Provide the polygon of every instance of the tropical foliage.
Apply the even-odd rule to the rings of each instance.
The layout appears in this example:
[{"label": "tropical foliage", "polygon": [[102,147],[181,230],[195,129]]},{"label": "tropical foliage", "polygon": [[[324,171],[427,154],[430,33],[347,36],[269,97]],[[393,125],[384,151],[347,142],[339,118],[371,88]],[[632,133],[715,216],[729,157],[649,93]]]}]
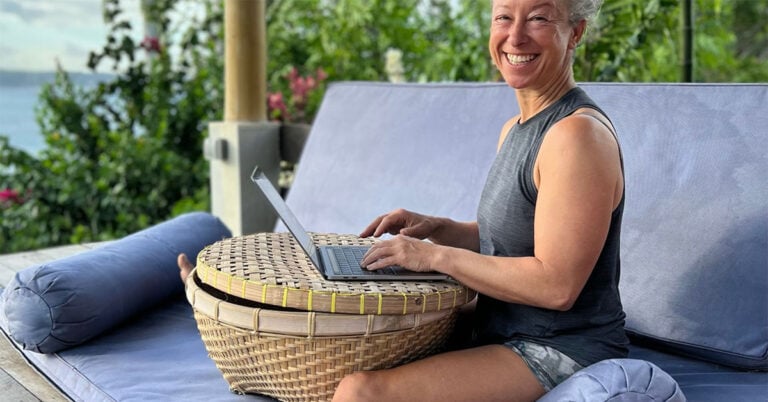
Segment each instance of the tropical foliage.
[{"label": "tropical foliage", "polygon": [[[188,210],[208,209],[208,170],[201,149],[208,122],[221,120],[223,101],[222,0],[156,0],[143,2],[150,29],[143,34],[125,18],[121,7],[124,0],[104,0],[104,19],[110,28],[102,49],[95,50],[85,62],[94,70],[114,72],[111,78],[94,87],[77,87],[66,72],[59,69],[56,80],[41,91],[37,117],[47,147],[34,157],[10,145],[0,136],[0,253],[72,242],[94,241],[119,237]],[[297,78],[318,77],[320,70],[325,81],[354,80],[389,80],[395,70],[398,79],[412,82],[445,81],[494,81],[498,79],[486,52],[490,1],[461,0],[271,0],[267,9],[269,91],[287,101],[296,91]],[[681,2],[686,0],[608,0],[575,56],[575,72],[579,81],[678,81],[682,78]],[[734,82],[767,81],[768,0],[694,0],[695,27],[693,80]],[[301,100],[301,120],[311,121],[325,88],[319,84]]]}]

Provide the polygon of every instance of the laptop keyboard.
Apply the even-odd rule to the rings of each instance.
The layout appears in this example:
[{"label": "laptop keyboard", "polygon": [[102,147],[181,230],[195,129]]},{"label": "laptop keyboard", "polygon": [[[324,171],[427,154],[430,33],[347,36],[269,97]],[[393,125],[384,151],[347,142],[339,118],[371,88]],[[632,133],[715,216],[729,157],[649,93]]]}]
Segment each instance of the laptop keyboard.
[{"label": "laptop keyboard", "polygon": [[334,247],[330,249],[333,253],[338,265],[338,271],[334,269],[337,274],[352,275],[357,275],[362,273],[369,274],[394,274],[395,270],[390,267],[374,271],[368,271],[363,269],[360,264],[367,249],[362,247]]}]

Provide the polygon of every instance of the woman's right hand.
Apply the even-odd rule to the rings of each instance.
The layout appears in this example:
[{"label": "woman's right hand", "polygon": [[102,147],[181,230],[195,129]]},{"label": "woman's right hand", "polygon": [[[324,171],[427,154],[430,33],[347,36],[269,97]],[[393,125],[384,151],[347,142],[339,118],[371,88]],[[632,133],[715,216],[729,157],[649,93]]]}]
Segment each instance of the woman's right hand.
[{"label": "woman's right hand", "polygon": [[386,233],[393,235],[402,235],[420,239],[425,239],[433,236],[440,227],[441,223],[441,219],[415,213],[404,209],[399,209],[377,217],[360,235],[360,237],[379,237]]}]

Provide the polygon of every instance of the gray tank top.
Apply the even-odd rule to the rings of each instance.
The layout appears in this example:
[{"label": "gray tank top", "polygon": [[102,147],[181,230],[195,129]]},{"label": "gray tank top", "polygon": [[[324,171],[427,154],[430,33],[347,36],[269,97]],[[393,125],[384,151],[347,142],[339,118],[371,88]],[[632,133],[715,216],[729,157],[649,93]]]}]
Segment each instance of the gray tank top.
[{"label": "gray tank top", "polygon": [[[626,356],[628,342],[624,330],[624,315],[618,289],[620,271],[619,240],[624,201],[624,196],[612,215],[608,236],[595,267],[582,292],[571,309],[563,312],[500,301],[480,294],[477,307],[475,332],[480,343],[502,343],[512,339],[524,339],[555,348],[584,366],[606,359]],[[591,108],[603,113],[582,89],[576,87],[559,100],[524,123],[515,124],[505,139],[490,170],[479,204],[478,220],[481,254],[499,256],[534,256],[534,212],[538,193],[533,180],[534,166],[543,138],[553,124],[581,108]]]}]

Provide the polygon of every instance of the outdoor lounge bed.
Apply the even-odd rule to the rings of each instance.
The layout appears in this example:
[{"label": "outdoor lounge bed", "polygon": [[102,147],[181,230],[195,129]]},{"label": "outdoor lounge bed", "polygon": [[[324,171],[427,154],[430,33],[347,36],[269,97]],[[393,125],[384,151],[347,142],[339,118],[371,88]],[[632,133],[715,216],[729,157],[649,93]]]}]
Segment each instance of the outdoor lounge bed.
[{"label": "outdoor lounge bed", "polygon": [[[605,110],[616,126],[623,150],[627,188],[622,243],[622,298],[633,343],[629,359],[603,362],[589,367],[545,396],[543,400],[682,400],[682,393],[690,401],[755,401],[768,399],[768,227],[768,85],[585,84],[581,85]],[[192,252],[228,234],[227,228],[209,214],[189,214],[71,259],[59,260],[23,271],[9,284],[0,301],[0,328],[23,340],[25,358],[73,400],[254,401],[268,398],[233,395],[202,345],[190,308],[181,293],[174,256],[180,250]],[[484,178],[493,159],[500,127],[516,110],[515,92],[501,84],[402,85],[371,83],[337,83],[329,87],[303,154],[288,203],[311,232],[358,233],[374,216],[397,207],[473,221]],[[108,307],[87,322],[67,327],[69,315],[92,311],[97,304]],[[101,272],[122,272],[111,293],[89,288],[89,284],[105,284]],[[52,312],[49,321],[25,322],[20,310],[38,311],[47,308]],[[60,314],[58,307],[92,294],[102,297]],[[73,272],[81,279],[68,284],[56,281],[59,272]],[[141,265],[141,276],[124,272]],[[37,353],[46,349],[64,348],[54,353]],[[48,275],[33,275],[46,267]]]}]

